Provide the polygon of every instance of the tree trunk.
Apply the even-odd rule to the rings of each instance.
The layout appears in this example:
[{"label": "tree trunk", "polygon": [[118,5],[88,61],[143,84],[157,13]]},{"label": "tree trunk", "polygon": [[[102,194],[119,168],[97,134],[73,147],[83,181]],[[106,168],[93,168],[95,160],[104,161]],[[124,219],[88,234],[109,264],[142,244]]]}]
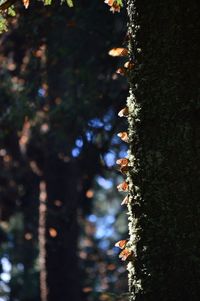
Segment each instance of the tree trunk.
[{"label": "tree trunk", "polygon": [[128,264],[131,300],[160,300],[165,301],[200,300],[200,261],[199,257],[200,239],[200,221],[199,217],[200,207],[199,199],[200,189],[199,183],[200,179],[200,140],[199,136],[200,126],[200,105],[198,92],[199,82],[199,27],[198,6],[197,1],[177,1],[154,0],[134,1],[130,0],[126,3],[129,20],[129,35],[131,39],[129,45],[130,56],[134,59],[136,68],[130,74],[130,93],[127,103],[129,110],[129,125],[130,147],[129,156],[131,168],[128,178],[132,201],[128,206],[130,239],[136,258]]}]

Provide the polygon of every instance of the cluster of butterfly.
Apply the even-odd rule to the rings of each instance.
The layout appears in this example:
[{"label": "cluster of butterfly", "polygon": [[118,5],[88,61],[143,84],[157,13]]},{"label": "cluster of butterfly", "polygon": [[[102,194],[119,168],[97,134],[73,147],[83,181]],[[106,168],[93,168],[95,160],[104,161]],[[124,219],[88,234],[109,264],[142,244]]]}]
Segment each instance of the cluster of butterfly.
[{"label": "cluster of butterfly", "polygon": [[[133,251],[128,248],[128,245],[129,241],[127,240],[120,240],[114,245],[122,250],[119,255],[119,259],[120,258],[123,260],[121,261],[131,260],[133,257]],[[119,169],[122,174],[126,174],[128,172],[129,168],[129,160],[126,158],[121,158],[116,161],[116,164],[119,165]],[[118,191],[127,192],[129,191],[129,186],[127,182],[125,181],[124,181],[117,186]],[[122,132],[118,133],[118,135],[122,140],[123,141],[128,143],[128,136],[127,132]],[[126,107],[122,109],[118,114],[119,117],[127,117],[128,115],[128,108]],[[129,202],[129,197],[127,194],[120,205],[127,205]]]},{"label": "cluster of butterfly", "polygon": [[110,6],[110,11],[114,13],[116,12],[120,12],[121,6],[122,6],[121,1],[113,0],[105,0],[104,2]]},{"label": "cluster of butterfly", "polygon": [[29,7],[30,1],[28,0],[22,0],[23,4],[26,9]]},{"label": "cluster of butterfly", "polygon": [[[134,255],[133,251],[131,250],[129,240],[120,240],[114,245],[122,250],[119,255],[119,259],[120,258],[124,261],[133,259]],[[127,158],[121,158],[116,161],[116,164],[119,165],[119,170],[122,174],[126,175],[129,170],[129,159]],[[109,51],[109,55],[115,57],[127,57],[128,55],[128,50],[125,48],[114,48]],[[128,61],[124,63],[123,67],[117,68],[116,73],[123,75],[127,75],[128,72],[134,68],[134,63],[129,61]],[[124,181],[117,186],[118,191],[127,192],[129,192],[129,185],[127,181]],[[129,142],[128,132],[121,132],[117,134],[121,139],[123,141],[127,143]],[[128,117],[129,113],[128,107],[126,107],[121,110],[118,114],[119,117]],[[123,200],[121,204],[122,205],[127,205],[130,201],[129,193]]]}]

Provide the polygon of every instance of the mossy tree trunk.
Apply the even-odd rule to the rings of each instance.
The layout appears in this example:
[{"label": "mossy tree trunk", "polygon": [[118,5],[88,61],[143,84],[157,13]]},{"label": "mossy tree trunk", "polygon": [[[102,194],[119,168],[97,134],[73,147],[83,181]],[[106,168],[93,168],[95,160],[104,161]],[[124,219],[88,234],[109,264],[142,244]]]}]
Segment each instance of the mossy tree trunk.
[{"label": "mossy tree trunk", "polygon": [[129,44],[130,58],[135,61],[135,68],[130,76],[130,93],[127,103],[129,110],[129,127],[130,147],[129,156],[131,168],[128,178],[133,201],[128,205],[130,240],[137,257],[128,264],[129,276],[129,288],[132,293],[131,300],[154,301],[152,300],[166,301],[199,300],[200,296],[200,204],[199,199],[200,187],[200,102],[198,93],[199,83],[199,33],[198,1],[158,0],[130,0],[126,2],[129,21],[129,35],[131,39]]}]

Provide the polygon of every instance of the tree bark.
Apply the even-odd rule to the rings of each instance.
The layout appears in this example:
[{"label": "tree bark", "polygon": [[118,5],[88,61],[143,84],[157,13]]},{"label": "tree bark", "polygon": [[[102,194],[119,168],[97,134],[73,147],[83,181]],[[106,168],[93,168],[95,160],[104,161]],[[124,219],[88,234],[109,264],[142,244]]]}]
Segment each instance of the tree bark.
[{"label": "tree bark", "polygon": [[200,207],[199,201],[200,187],[199,183],[200,177],[200,141],[199,134],[200,126],[199,119],[200,115],[198,90],[199,84],[199,57],[200,49],[198,33],[199,29],[198,6],[197,1],[177,1],[154,0],[134,1],[128,0],[127,9],[129,20],[129,32],[130,40],[129,44],[130,58],[134,59],[136,68],[130,74],[130,93],[127,103],[129,110],[129,127],[130,147],[129,156],[131,168],[128,177],[132,202],[128,206],[130,239],[136,258],[128,264],[129,276],[129,286],[131,294],[131,300],[159,300],[166,301],[199,300],[200,292],[200,262],[199,258],[200,236],[200,221],[199,217]]}]

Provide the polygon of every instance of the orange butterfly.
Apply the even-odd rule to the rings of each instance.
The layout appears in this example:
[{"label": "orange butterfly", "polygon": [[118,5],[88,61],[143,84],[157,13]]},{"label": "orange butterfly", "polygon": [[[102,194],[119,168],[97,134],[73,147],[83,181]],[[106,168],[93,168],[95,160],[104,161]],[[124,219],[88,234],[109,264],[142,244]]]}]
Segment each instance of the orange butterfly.
[{"label": "orange butterfly", "polygon": [[123,57],[128,55],[128,50],[125,48],[114,48],[112,49],[107,53],[111,56],[116,57]]},{"label": "orange butterfly", "polygon": [[128,190],[128,183],[124,181],[125,182],[120,183],[117,187],[118,191],[122,191],[127,192]]},{"label": "orange butterfly", "polygon": [[27,9],[29,6],[29,0],[22,0],[23,3],[25,8]]},{"label": "orange butterfly", "polygon": [[119,259],[120,257],[122,261],[130,260],[132,258],[133,252],[134,251],[129,250],[126,248],[120,252],[119,257]]},{"label": "orange butterfly", "polygon": [[104,2],[110,6],[111,7],[110,10],[111,11],[114,13],[115,12],[120,12],[120,6],[117,2],[116,0],[105,0]]},{"label": "orange butterfly", "polygon": [[121,132],[116,135],[121,138],[122,141],[127,142],[128,142],[128,133],[126,132]]},{"label": "orange butterfly", "polygon": [[105,0],[104,2],[110,6],[114,6],[113,5],[116,0]]},{"label": "orange butterfly", "polygon": [[129,240],[121,240],[117,242],[116,241],[115,246],[121,248],[119,249],[124,249],[125,248],[128,241]]},{"label": "orange butterfly", "polygon": [[123,77],[126,73],[126,69],[123,67],[121,67],[117,69],[116,72],[116,73],[122,75]]},{"label": "orange butterfly", "polygon": [[123,109],[119,111],[118,116],[121,117],[127,117],[129,113],[128,107],[127,107],[123,108]]},{"label": "orange butterfly", "polygon": [[116,3],[114,3],[112,7],[111,6],[110,11],[112,11],[114,14],[116,12],[120,12],[120,5],[119,5]]},{"label": "orange butterfly", "polygon": [[121,167],[126,166],[129,164],[129,160],[126,158],[120,158],[122,159],[118,159],[116,162],[116,164],[120,165]]},{"label": "orange butterfly", "polygon": [[129,70],[133,69],[135,65],[133,65],[135,64],[129,61],[128,61],[124,64],[124,68],[125,68]]}]

